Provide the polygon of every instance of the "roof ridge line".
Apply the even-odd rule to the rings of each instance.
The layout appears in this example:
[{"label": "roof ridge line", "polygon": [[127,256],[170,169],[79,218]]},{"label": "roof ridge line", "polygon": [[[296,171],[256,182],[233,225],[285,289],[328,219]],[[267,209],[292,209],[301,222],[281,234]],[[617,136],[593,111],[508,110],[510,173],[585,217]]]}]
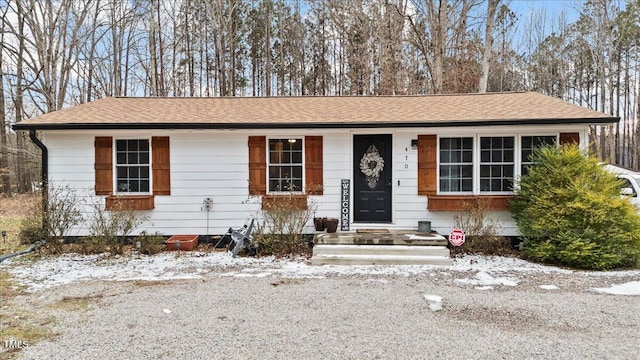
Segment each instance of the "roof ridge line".
[{"label": "roof ridge line", "polygon": [[512,91],[510,92],[497,92],[475,93],[463,93],[441,94],[419,94],[397,95],[299,95],[273,96],[110,96],[104,98],[129,99],[182,99],[186,100],[215,99],[272,99],[323,98],[410,98],[433,97],[475,96],[522,94],[529,93],[532,91]]}]

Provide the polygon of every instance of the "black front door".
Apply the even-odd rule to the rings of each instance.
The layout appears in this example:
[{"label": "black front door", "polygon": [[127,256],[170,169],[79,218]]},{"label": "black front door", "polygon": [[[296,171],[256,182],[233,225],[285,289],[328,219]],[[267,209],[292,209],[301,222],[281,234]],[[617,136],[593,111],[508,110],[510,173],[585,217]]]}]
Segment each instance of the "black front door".
[{"label": "black front door", "polygon": [[369,223],[390,223],[392,219],[391,213],[392,179],[392,136],[388,134],[381,135],[354,135],[354,222]]}]

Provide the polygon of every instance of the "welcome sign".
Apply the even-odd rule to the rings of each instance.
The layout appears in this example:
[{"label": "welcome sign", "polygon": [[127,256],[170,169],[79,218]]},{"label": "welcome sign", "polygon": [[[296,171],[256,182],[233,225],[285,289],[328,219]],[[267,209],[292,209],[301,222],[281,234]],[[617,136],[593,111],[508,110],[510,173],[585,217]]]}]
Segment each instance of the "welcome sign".
[{"label": "welcome sign", "polygon": [[341,227],[341,231],[349,231],[350,225],[349,221],[350,221],[350,179],[342,179],[341,182]]}]

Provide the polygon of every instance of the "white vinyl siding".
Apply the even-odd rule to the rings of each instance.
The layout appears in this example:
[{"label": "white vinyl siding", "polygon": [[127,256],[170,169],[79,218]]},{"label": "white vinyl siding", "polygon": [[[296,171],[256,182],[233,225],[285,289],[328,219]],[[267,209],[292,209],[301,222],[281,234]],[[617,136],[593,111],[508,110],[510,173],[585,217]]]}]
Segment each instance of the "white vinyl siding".
[{"label": "white vinyl siding", "polygon": [[[184,234],[223,234],[231,227],[241,227],[249,218],[261,216],[261,198],[248,195],[249,163],[247,143],[249,136],[265,136],[275,139],[304,138],[299,130],[165,130],[43,131],[41,137],[49,152],[49,183],[52,188],[70,186],[87,204],[83,209],[84,223],[71,229],[67,236],[84,236],[89,234],[88,221],[92,212],[91,201],[97,202],[105,198],[94,195],[95,175],[94,141],[96,136],[110,136],[116,139],[149,139],[153,136],[170,136],[171,196],[155,196],[153,210],[139,212],[147,220],[133,232],[134,237],[143,231],[165,235]],[[417,195],[418,150],[411,147],[412,140],[417,139],[417,134],[437,134],[441,137],[457,138],[474,137],[473,165],[479,168],[479,137],[516,136],[516,169],[520,169],[520,139],[525,136],[550,135],[562,132],[580,132],[581,139],[586,139],[587,127],[577,126],[547,127],[541,133],[539,127],[531,126],[516,132],[512,126],[488,128],[471,128],[341,129],[305,130],[305,135],[323,137],[323,195],[309,195],[309,202],[315,209],[314,217],[340,217],[342,179],[352,179],[354,168],[352,150],[354,134],[393,134],[392,223],[378,226],[390,229],[417,229],[418,221],[431,220],[433,229],[447,235],[453,227],[453,212],[428,211],[427,196]],[[508,211],[490,214],[499,222],[502,235],[517,235],[516,227]],[[214,201],[210,212],[203,211],[203,201],[209,197]],[[361,225],[369,229],[379,224]],[[309,223],[308,230],[313,233],[313,224]],[[480,186],[474,182],[474,194]],[[357,225],[351,224],[351,230],[358,229]]]}]

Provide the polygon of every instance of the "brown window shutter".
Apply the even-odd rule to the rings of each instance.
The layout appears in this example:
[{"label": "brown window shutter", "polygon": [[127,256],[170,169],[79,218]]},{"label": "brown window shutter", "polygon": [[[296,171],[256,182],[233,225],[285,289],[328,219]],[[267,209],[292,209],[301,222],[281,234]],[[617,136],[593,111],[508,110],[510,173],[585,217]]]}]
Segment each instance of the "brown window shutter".
[{"label": "brown window shutter", "polygon": [[153,195],[170,195],[170,154],[169,137],[152,137],[151,143],[152,151],[152,161],[153,183]]},{"label": "brown window shutter", "polygon": [[249,195],[266,195],[266,180],[267,176],[266,169],[266,136],[249,136],[248,144],[249,152]]},{"label": "brown window shutter", "polygon": [[305,171],[306,193],[310,195],[323,195],[323,140],[322,136],[305,136]]},{"label": "brown window shutter", "polygon": [[437,135],[418,135],[418,195],[435,195],[437,192]]},{"label": "brown window shutter", "polygon": [[113,142],[112,137],[95,137],[94,145],[95,149],[95,162],[94,166],[95,172],[95,191],[96,195],[110,195],[113,191],[113,156],[112,152]]},{"label": "brown window shutter", "polygon": [[580,137],[579,133],[560,133],[559,140],[559,145],[579,144],[580,142]]}]

